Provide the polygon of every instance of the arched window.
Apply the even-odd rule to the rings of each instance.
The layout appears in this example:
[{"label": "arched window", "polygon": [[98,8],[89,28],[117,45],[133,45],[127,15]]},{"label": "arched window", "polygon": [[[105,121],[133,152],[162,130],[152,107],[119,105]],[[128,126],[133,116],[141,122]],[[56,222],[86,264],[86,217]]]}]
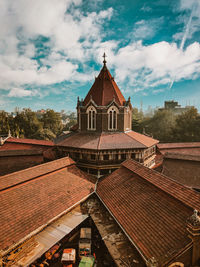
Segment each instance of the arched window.
[{"label": "arched window", "polygon": [[117,130],[117,119],[118,109],[114,106],[113,106],[109,108],[108,111],[108,130]]},{"label": "arched window", "polygon": [[88,119],[88,130],[96,130],[96,109],[92,106],[91,106],[87,109]]},{"label": "arched window", "polygon": [[131,128],[131,122],[132,124],[131,116],[131,112],[129,108],[129,106],[126,110],[127,118],[127,123],[126,130],[132,129]]}]

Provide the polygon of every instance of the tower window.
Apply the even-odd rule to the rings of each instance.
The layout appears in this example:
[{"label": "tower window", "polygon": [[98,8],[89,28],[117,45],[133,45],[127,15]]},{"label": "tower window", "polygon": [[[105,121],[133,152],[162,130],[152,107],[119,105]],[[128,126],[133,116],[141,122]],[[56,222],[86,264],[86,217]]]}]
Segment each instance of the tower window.
[{"label": "tower window", "polygon": [[96,109],[92,106],[90,106],[87,111],[88,117],[88,130],[96,130]]},{"label": "tower window", "polygon": [[109,107],[108,114],[108,129],[111,130],[117,130],[117,118],[118,110],[115,106],[110,108]]}]

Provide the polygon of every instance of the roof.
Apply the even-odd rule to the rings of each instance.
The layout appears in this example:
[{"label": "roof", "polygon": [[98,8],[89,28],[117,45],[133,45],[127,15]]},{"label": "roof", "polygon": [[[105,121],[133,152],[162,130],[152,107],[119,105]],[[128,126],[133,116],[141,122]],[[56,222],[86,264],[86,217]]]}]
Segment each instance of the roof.
[{"label": "roof", "polygon": [[16,156],[26,156],[37,155],[41,155],[44,153],[40,150],[26,149],[28,150],[0,150],[0,157]]},{"label": "roof", "polygon": [[42,140],[32,139],[18,138],[11,137],[7,138],[5,142],[17,143],[26,144],[40,145],[45,146],[54,146],[54,143],[52,141],[46,140]]},{"label": "roof", "polygon": [[187,142],[183,143],[160,143],[156,146],[160,149],[167,149],[182,148],[200,148],[200,142]]},{"label": "roof", "polygon": [[171,159],[183,160],[196,161],[200,161],[200,153],[199,155],[195,155],[183,153],[182,153],[166,152],[164,156],[164,158]]},{"label": "roof", "polygon": [[20,242],[30,234],[34,232],[35,233],[40,230],[56,218],[65,213],[74,206],[89,196],[94,190],[94,182],[89,176],[78,169],[70,158],[66,157],[58,160],[47,163],[14,173],[0,177],[0,199],[1,203],[0,208],[0,250],[6,250],[10,247]]},{"label": "roof", "polygon": [[64,140],[60,141],[57,145],[60,146],[69,147],[98,150],[115,149],[126,149],[145,148],[150,147],[158,143],[159,141],[152,138],[133,131],[128,131],[130,132],[105,132],[99,133],[95,132],[89,133],[91,132],[82,132],[69,134]]},{"label": "roof", "polygon": [[155,171],[152,170],[132,160],[128,160],[121,164],[120,168],[99,182],[97,188],[97,194],[104,204],[124,230],[143,257],[147,260],[155,256],[159,266],[166,262],[191,243],[186,230],[186,219],[193,214],[193,209],[200,210],[200,195],[192,190]]},{"label": "roof", "polygon": [[109,105],[115,98],[115,102],[120,106],[123,106],[125,101],[126,101],[120,90],[117,85],[110,73],[106,65],[104,65],[95,81],[84,100],[84,105],[87,105],[91,99],[99,106],[105,106]]}]

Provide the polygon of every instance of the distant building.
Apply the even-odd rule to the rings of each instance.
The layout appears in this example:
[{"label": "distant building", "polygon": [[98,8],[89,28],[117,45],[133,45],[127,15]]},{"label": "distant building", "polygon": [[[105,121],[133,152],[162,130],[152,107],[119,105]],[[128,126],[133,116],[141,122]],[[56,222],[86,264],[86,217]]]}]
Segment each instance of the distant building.
[{"label": "distant building", "polygon": [[168,110],[172,111],[175,115],[179,115],[193,107],[193,106],[180,107],[182,106],[178,104],[179,103],[173,100],[170,101],[165,101],[164,104],[164,108],[159,108],[159,110]]},{"label": "distant building", "polygon": [[160,159],[160,163],[162,164],[161,172],[164,174],[185,185],[195,189],[200,190],[200,142],[187,142],[183,143],[162,143],[157,145],[157,153],[156,160]]},{"label": "distant building", "polygon": [[34,166],[45,162],[54,159],[56,157],[53,151],[54,145],[53,141],[41,140],[31,139],[19,138],[15,138],[10,136],[4,138],[0,137],[0,176]]},{"label": "distant building", "polygon": [[99,177],[102,175],[110,173],[119,167],[121,162],[127,159],[134,159],[146,166],[151,167],[154,165],[155,151],[155,146],[159,141],[147,136],[132,131],[132,106],[129,97],[127,101],[125,99],[108,69],[104,57],[104,65],[95,81],[84,100],[78,100],[77,105],[77,113],[78,123],[76,127],[74,127],[74,132],[69,134],[64,137],[57,143],[57,147],[61,156],[68,155],[74,160],[76,161],[78,167]]}]

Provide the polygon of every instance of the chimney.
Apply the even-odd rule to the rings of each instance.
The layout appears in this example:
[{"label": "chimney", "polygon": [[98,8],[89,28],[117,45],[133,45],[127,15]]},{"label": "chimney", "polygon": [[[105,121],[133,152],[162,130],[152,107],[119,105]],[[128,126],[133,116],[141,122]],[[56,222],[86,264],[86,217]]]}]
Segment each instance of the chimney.
[{"label": "chimney", "polygon": [[200,218],[197,210],[194,210],[194,212],[192,216],[187,219],[187,231],[189,232],[189,236],[191,239],[193,243],[192,260],[192,264],[193,266],[198,264],[200,259]]}]

